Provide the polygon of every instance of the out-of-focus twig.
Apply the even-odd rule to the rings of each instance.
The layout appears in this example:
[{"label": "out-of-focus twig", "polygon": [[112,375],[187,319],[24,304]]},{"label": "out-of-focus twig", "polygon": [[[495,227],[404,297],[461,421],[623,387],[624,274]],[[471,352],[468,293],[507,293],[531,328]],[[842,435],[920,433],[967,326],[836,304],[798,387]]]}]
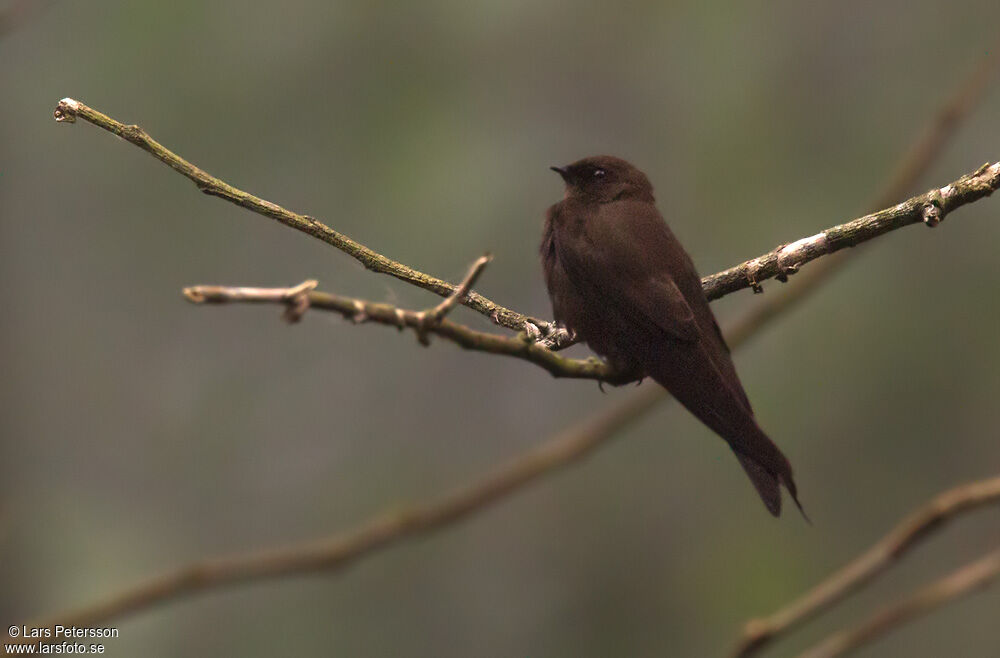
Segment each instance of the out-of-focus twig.
[{"label": "out-of-focus twig", "polygon": [[85,627],[142,610],[158,603],[238,583],[320,571],[332,571],[401,541],[451,524],[479,511],[541,477],[581,459],[633,421],[666,395],[661,388],[646,386],[642,395],[630,397],[577,423],[523,454],[470,483],[434,500],[379,515],[353,529],[322,539],[275,549],[249,552],[200,561],[152,579],[84,608],[28,623],[29,628],[50,628],[57,624]]},{"label": "out-of-focus twig", "polygon": [[49,5],[54,4],[54,0],[11,0],[7,5],[0,10],[0,37],[12,32],[23,24],[34,15],[47,8]]},{"label": "out-of-focus twig", "polygon": [[1000,476],[990,479],[969,483],[940,494],[908,517],[872,547],[796,600],[767,618],[754,620],[747,623],[737,647],[733,655],[740,658],[752,655],[780,635],[825,610],[885,572],[931,532],[940,529],[945,523],[964,513],[989,504],[1000,503]]},{"label": "out-of-focus twig", "polygon": [[878,639],[889,632],[935,610],[939,607],[955,601],[995,582],[1000,576],[1000,550],[996,550],[976,561],[966,565],[909,596],[878,611],[856,627],[833,634],[812,648],[801,654],[799,658],[833,658],[847,654]]},{"label": "out-of-focus twig", "polygon": [[[940,107],[921,135],[898,161],[887,181],[867,207],[868,213],[894,204],[911,192],[919,181],[936,161],[962,122],[977,105],[995,78],[1000,67],[1000,43],[979,59],[973,70],[959,85],[954,92]],[[788,310],[834,277],[847,261],[858,254],[858,250],[845,250],[822,259],[797,276],[777,295],[768,295],[748,310],[741,321],[748,325],[763,323],[772,317]]]}]

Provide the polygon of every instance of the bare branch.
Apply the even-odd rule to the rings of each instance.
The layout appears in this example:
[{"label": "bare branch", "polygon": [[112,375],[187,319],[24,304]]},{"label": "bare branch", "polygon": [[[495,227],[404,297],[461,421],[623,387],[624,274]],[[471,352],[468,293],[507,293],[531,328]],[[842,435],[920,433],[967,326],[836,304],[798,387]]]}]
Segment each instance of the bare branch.
[{"label": "bare branch", "polygon": [[317,280],[308,280],[289,288],[228,287],[214,286],[196,286],[183,289],[184,296],[193,303],[252,302],[273,302],[287,305],[283,316],[290,323],[298,322],[310,305],[309,295],[318,285]]},{"label": "bare branch", "polygon": [[932,227],[938,225],[948,213],[965,204],[991,194],[1000,186],[1000,162],[992,164],[987,163],[974,172],[940,188],[912,198],[895,206],[831,228],[817,234],[777,248],[759,257],[702,280],[708,299],[716,299],[729,293],[749,287],[761,292],[760,282],[770,278],[786,279],[803,265],[822,256],[836,252],[847,247],[852,247],[901,227],[920,222]]},{"label": "bare branch", "polygon": [[[295,299],[300,305],[306,298],[312,307],[337,312],[358,322],[367,320],[399,327],[408,326],[415,329],[421,343],[426,345],[428,332],[444,337],[467,349],[520,358],[539,365],[556,377],[585,378],[616,384],[626,383],[630,377],[594,359],[579,360],[559,357],[535,336],[524,332],[513,338],[477,331],[465,326],[443,320],[445,315],[466,293],[489,259],[485,255],[476,262],[463,282],[450,296],[433,309],[416,313],[387,305],[311,291],[305,297],[288,296],[286,289],[257,289],[198,286],[185,289],[184,294],[193,302],[267,302],[288,304]],[[1000,184],[1000,162],[983,167],[941,188],[913,198],[896,206],[829,229],[819,234],[796,242],[703,280],[711,282],[707,286],[715,298],[750,285],[759,286],[759,281],[779,270],[787,273],[801,264],[845,247],[854,245],[900,227],[923,221],[930,215],[937,223],[949,212],[962,205],[991,194]],[[248,295],[246,290],[257,290],[260,294]],[[535,323],[529,322],[525,326],[534,327]]]},{"label": "bare branch", "polygon": [[[779,247],[764,255],[702,280],[707,297],[711,300],[748,287],[760,293],[762,281],[773,277],[785,281],[803,265],[817,258],[866,241],[884,233],[918,221],[934,227],[953,209],[989,194],[996,189],[996,182],[965,180],[974,175],[899,205],[832,228],[810,237]],[[453,295],[458,288],[454,285],[421,272],[386,257],[338,232],[308,215],[301,215],[238,189],[204,171],[162,146],[137,125],[126,125],[72,98],[63,98],[53,113],[57,121],[71,123],[81,118],[120,137],[146,151],[194,182],[202,192],[225,199],[320,239],[352,256],[371,270],[388,274],[445,297]],[[501,306],[478,294],[470,292],[462,302],[503,326],[520,332],[530,325],[539,326],[545,336],[544,346],[557,350],[572,343],[572,336],[553,327],[551,323],[537,320]],[[947,112],[938,117],[943,129],[929,133],[941,144],[944,140],[939,135],[955,125],[964,108],[957,102],[949,105]],[[992,69],[984,65],[977,72],[975,89],[980,89]],[[935,142],[928,140],[923,142],[928,152],[916,154],[926,159],[933,155]],[[964,93],[958,97],[968,105],[967,97],[977,94]],[[996,168],[990,170],[995,180]]]},{"label": "bare branch", "polygon": [[[538,365],[556,377],[599,380],[612,384],[623,384],[629,381],[627,374],[617,372],[609,365],[595,358],[575,359],[564,357],[546,348],[524,332],[512,337],[476,330],[443,318],[436,322],[429,321],[428,317],[435,309],[418,312],[384,304],[311,290],[301,291],[303,285],[314,283],[310,281],[293,288],[255,288],[202,285],[185,288],[183,292],[187,299],[195,303],[223,304],[228,303],[259,303],[282,304],[288,309],[310,308],[334,312],[358,324],[369,322],[403,329],[412,328],[424,344],[428,334],[440,336],[465,349],[518,358]],[[301,311],[296,311],[295,320],[301,315]]]},{"label": "bare branch", "polygon": [[976,561],[954,571],[947,576],[919,590],[910,596],[880,610],[854,628],[836,633],[800,655],[800,658],[833,658],[844,655],[864,645],[872,642],[898,627],[929,613],[942,606],[957,600],[991,584],[1000,577],[1000,550],[996,550]]},{"label": "bare branch", "polygon": [[462,303],[465,299],[485,267],[492,259],[491,254],[486,254],[478,259],[471,267],[465,278],[452,294],[441,302],[429,312],[426,313],[427,319],[432,323],[439,323],[450,310],[458,303]]},{"label": "bare branch", "polygon": [[[478,259],[472,266],[464,279],[454,292],[432,309],[419,312],[416,316],[418,322],[416,330],[419,342],[425,346],[430,345],[426,334],[429,330],[439,325],[446,314],[458,303],[462,303],[467,297],[472,287],[485,267],[492,259],[492,255],[486,254]],[[526,322],[524,326],[530,326],[530,322]]]},{"label": "bare branch", "polygon": [[[399,263],[340,233],[310,216],[299,214],[237,188],[209,174],[163,146],[137,125],[126,125],[74,99],[65,98],[58,102],[53,118],[60,122],[73,123],[79,118],[114,134],[147,152],[193,182],[203,193],[221,198],[254,212],[276,220],[285,225],[317,238],[352,256],[370,270],[389,275],[444,297],[448,297],[456,292],[457,286]],[[529,320],[525,315],[504,307],[474,292],[470,292],[462,303],[490,318],[497,324],[521,332]]]},{"label": "bare branch", "polygon": [[1000,476],[957,487],[939,495],[908,517],[867,551],[790,604],[767,618],[752,620],[746,624],[740,641],[733,654],[740,658],[752,655],[779,636],[788,632],[805,621],[822,612],[882,574],[931,533],[942,528],[946,522],[960,515],[983,506],[1000,502]]}]

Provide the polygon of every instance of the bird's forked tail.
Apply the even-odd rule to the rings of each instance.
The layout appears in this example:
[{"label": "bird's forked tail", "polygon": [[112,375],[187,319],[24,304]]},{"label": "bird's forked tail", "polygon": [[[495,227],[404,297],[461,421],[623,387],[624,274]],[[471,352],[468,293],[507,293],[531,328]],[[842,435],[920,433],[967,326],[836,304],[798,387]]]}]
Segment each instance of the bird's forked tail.
[{"label": "bird's forked tail", "polygon": [[783,483],[806,522],[812,524],[797,497],[797,490],[788,462],[774,445],[777,456],[783,467],[772,471],[751,457],[740,452],[734,450],[735,454],[770,513],[776,517],[780,516],[782,504],[780,487]]}]

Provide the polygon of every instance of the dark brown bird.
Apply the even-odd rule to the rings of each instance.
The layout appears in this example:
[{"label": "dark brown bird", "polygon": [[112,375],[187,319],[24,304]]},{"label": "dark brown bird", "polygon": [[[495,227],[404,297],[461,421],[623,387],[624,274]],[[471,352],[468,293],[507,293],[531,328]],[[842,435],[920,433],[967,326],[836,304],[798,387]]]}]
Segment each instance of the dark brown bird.
[{"label": "dark brown bird", "polygon": [[691,260],[658,212],[649,179],[632,164],[613,156],[595,156],[561,167],[552,167],[566,182],[565,198],[548,209],[541,249],[545,278],[556,319],[616,367],[639,377],[649,376],[669,391],[682,405],[728,442],[769,511],[777,517],[781,510],[780,484],[785,486],[798,506],[796,487],[788,460],[758,425]]}]

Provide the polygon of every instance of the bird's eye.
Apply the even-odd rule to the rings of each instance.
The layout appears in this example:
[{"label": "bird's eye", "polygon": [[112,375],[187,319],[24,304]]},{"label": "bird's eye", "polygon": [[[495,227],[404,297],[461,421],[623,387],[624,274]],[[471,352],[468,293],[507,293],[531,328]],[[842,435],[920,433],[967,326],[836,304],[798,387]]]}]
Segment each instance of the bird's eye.
[{"label": "bird's eye", "polygon": [[602,178],[606,175],[606,171],[600,168],[596,169],[592,172],[592,176],[595,178]]}]

